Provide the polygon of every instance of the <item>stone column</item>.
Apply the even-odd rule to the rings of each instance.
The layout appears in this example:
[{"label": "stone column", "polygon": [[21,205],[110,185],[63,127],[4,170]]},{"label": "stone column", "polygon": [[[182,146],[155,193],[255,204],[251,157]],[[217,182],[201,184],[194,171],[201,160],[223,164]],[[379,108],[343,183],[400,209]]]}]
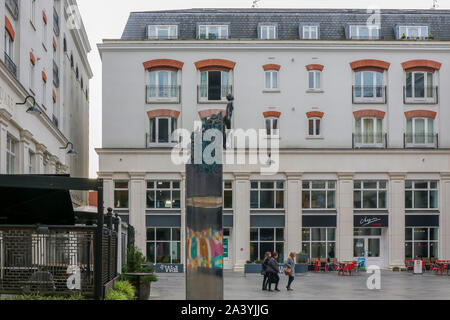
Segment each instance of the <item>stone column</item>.
[{"label": "stone column", "polygon": [[35,174],[44,174],[44,155],[47,149],[45,145],[41,144],[37,144],[36,146],[35,161]]},{"label": "stone column", "polygon": [[52,174],[56,174],[56,164],[59,160],[57,156],[52,155],[51,157],[50,155],[49,166],[49,173]]},{"label": "stone column", "polygon": [[186,260],[186,176],[185,172],[181,172],[181,181],[180,185],[181,191],[180,189],[181,195],[180,199],[181,211],[181,217],[180,232],[181,246],[180,251],[181,249],[181,254],[180,258],[182,264],[185,264]]},{"label": "stone column", "polygon": [[440,187],[441,191],[440,195],[441,203],[440,219],[439,246],[439,258],[445,260],[450,260],[450,172],[441,172],[441,185]]},{"label": "stone column", "polygon": [[301,242],[302,214],[301,210],[302,210],[301,198],[302,190],[302,177],[301,173],[286,173],[287,177],[287,194],[286,221],[285,228],[286,232],[285,257],[287,257],[291,251],[297,253],[301,252]]},{"label": "stone column", "polygon": [[103,179],[103,191],[104,207],[107,208],[114,208],[114,185],[112,177],[112,173],[99,173],[98,175],[100,179]]},{"label": "stone column", "polygon": [[338,173],[338,201],[337,230],[337,258],[342,261],[345,260],[353,260],[353,249],[354,227],[354,209],[353,196],[354,188],[353,173]]},{"label": "stone column", "polygon": [[234,214],[233,239],[233,271],[243,271],[247,260],[250,258],[250,182],[248,174],[235,174],[235,199],[236,206]]},{"label": "stone column", "polygon": [[6,174],[6,160],[7,140],[7,133],[8,123],[11,118],[12,115],[2,108],[0,111],[0,174]]},{"label": "stone column", "polygon": [[145,173],[130,173],[129,196],[129,215],[130,223],[135,229],[135,243],[138,248],[146,255],[146,235],[147,231],[146,224],[146,194]]},{"label": "stone column", "polygon": [[33,135],[27,130],[22,130],[20,133],[20,140],[18,144],[18,173],[21,174],[29,174],[29,148],[31,141]]},{"label": "stone column", "polygon": [[398,267],[404,267],[405,253],[405,226],[406,222],[405,211],[405,173],[390,173],[389,192],[389,215],[388,238],[388,244],[389,268]]}]

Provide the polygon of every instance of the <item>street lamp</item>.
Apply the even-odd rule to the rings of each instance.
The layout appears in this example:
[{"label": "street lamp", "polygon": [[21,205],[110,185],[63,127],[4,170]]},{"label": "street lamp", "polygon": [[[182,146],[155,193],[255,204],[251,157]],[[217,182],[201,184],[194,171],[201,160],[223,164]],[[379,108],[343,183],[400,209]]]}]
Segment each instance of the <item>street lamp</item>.
[{"label": "street lamp", "polygon": [[62,149],[68,149],[69,145],[71,146],[68,152],[66,153],[69,155],[75,155],[79,154],[75,151],[73,144],[74,143],[68,142],[66,146],[64,147],[59,148]]},{"label": "street lamp", "polygon": [[26,105],[28,100],[28,99],[32,99],[32,106],[29,107],[26,112],[34,115],[38,116],[42,113],[40,109],[37,107],[35,98],[32,96],[30,95],[26,97],[24,102],[22,103],[16,103],[16,105]]}]

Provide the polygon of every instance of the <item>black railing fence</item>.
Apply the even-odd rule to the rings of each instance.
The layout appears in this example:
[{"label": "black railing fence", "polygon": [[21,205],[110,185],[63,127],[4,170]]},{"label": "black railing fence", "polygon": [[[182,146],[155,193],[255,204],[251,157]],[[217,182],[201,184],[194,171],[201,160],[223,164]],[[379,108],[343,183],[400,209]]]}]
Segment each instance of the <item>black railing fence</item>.
[{"label": "black railing fence", "polygon": [[17,67],[13,60],[12,59],[8,54],[7,52],[4,52],[4,62],[8,70],[12,73],[15,78],[17,78]]},{"label": "black railing fence", "polygon": [[6,5],[7,7],[10,11],[12,15],[15,20],[18,20],[19,14],[19,1],[17,0],[6,0]]}]

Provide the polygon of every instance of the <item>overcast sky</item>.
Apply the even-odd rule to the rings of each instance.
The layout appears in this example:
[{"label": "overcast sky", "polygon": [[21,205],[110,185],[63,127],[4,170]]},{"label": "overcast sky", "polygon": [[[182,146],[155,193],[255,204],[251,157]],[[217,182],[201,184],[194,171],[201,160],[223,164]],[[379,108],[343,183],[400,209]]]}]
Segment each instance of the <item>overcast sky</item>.
[{"label": "overcast sky", "polygon": [[[94,75],[90,83],[90,177],[97,178],[98,164],[98,158],[94,149],[101,147],[101,120],[102,96],[101,62],[96,45],[104,39],[120,38],[130,12],[135,11],[145,11],[190,8],[248,8],[252,6],[253,0],[125,0],[78,0],[79,9],[87,31],[92,48],[89,59]],[[417,8],[428,9],[432,7],[433,0],[304,0],[260,0],[258,6],[262,8],[382,8],[402,8],[406,9]],[[450,9],[450,0],[438,0],[439,9]]]}]

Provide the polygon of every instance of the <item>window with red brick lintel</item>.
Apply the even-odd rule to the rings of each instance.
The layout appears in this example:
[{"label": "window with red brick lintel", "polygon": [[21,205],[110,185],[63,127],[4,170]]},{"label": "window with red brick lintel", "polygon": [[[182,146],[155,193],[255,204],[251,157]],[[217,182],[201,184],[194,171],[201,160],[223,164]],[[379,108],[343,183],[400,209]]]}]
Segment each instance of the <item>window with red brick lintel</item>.
[{"label": "window with red brick lintel", "polygon": [[147,147],[157,144],[162,144],[177,143],[177,138],[173,134],[176,129],[177,129],[178,119],[180,115],[180,112],[174,110],[162,109],[152,110],[147,113],[150,120],[150,128],[147,140]]}]

